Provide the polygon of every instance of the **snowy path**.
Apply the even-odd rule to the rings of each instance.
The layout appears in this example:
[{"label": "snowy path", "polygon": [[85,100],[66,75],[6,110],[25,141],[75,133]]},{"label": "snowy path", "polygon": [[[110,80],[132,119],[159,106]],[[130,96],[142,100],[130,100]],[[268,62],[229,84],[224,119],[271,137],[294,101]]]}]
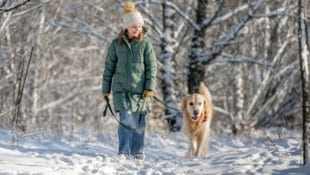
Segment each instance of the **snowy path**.
[{"label": "snowy path", "polygon": [[42,140],[38,141],[27,139],[23,140],[18,146],[12,146],[8,144],[10,138],[9,133],[1,130],[0,135],[3,138],[0,143],[0,175],[23,174],[23,175],[34,174],[94,174],[139,174],[162,175],[201,174],[223,174],[227,175],[232,174],[286,174],[288,170],[296,172],[293,168],[298,168],[302,161],[300,147],[300,143],[297,137],[291,137],[275,141],[269,141],[261,139],[254,140],[232,137],[221,137],[217,136],[212,138],[210,151],[207,157],[190,159],[183,156],[187,150],[187,144],[186,140],[181,133],[174,133],[167,136],[162,136],[159,134],[148,134],[146,140],[146,158],[143,162],[134,160],[121,160],[117,158],[117,140],[113,139],[115,137],[106,137],[99,142],[86,143],[80,142],[58,142],[47,140]]}]

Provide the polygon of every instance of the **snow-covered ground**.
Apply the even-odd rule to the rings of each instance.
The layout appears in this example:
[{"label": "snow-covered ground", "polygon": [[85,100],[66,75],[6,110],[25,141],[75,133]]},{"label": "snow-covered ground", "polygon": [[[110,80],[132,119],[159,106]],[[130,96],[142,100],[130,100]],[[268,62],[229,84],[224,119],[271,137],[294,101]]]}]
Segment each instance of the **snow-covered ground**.
[{"label": "snow-covered ground", "polygon": [[265,174],[310,174],[310,168],[302,167],[301,144],[301,137],[300,131],[291,131],[275,129],[270,129],[267,131],[256,131],[249,134],[236,137],[232,136],[219,136],[213,135],[211,140],[209,153],[208,156],[200,158],[187,158],[184,156],[187,150],[187,140],[181,132],[171,133],[166,133],[148,132],[146,135],[146,146],[145,150],[146,158],[143,162],[131,159],[127,160],[120,159],[116,156],[117,152],[117,144],[116,133],[103,133],[94,137],[97,139],[72,139],[75,141],[70,141],[65,139],[59,140],[33,137],[27,136],[20,138],[18,144],[11,144],[12,135],[6,130],[0,130],[0,174],[4,175],[19,174],[23,175],[34,174],[38,175],[43,174],[69,175],[77,174],[81,175],[96,174],[132,174],[167,175],[208,174],[212,175],[221,174]]}]

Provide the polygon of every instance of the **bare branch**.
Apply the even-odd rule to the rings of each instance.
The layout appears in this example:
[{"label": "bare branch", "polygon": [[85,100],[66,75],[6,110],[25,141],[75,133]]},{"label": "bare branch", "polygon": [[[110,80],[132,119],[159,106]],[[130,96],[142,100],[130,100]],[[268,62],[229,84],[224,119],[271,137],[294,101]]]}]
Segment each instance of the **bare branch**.
[{"label": "bare branch", "polygon": [[4,7],[0,8],[0,12],[3,11],[1,12],[6,12],[11,11],[20,7],[24,5],[31,0],[22,0],[24,1],[20,1],[13,4],[9,7]]},{"label": "bare branch", "polygon": [[206,28],[216,20],[218,15],[222,9],[224,5],[224,0],[220,0],[222,1],[218,3],[220,4],[218,5],[216,10],[214,12],[212,16],[203,22],[201,28]]},{"label": "bare branch", "polygon": [[218,17],[213,21],[212,20],[212,24],[217,24],[221,22],[229,19],[234,15],[240,12],[241,11],[248,9],[249,5],[248,7],[248,4],[243,4],[245,5],[242,5],[234,9],[230,12],[225,14],[225,15]]},{"label": "bare branch", "polygon": [[[268,86],[268,82],[272,79],[270,76],[271,72],[269,70],[265,76],[264,75],[265,79],[262,81],[261,85],[255,95],[252,99],[251,103],[250,103],[245,115],[250,116],[251,113],[256,103],[261,96],[261,95],[264,91],[262,90],[264,89]],[[285,50],[288,45],[289,41],[285,41],[287,42],[284,42],[274,58],[273,63],[271,64],[275,64],[278,59],[282,56]]]},{"label": "bare branch", "polygon": [[110,43],[111,41],[111,40],[104,36],[99,33],[93,29],[88,25],[80,20],[77,20],[78,23],[84,27],[82,28],[73,26],[73,25],[63,21],[54,21],[53,24],[54,26],[59,27],[69,28],[75,30],[73,31],[78,32],[86,34],[97,37],[98,38],[106,42]]},{"label": "bare branch", "polygon": [[[214,45],[211,50],[202,61],[203,61],[203,64],[207,64],[209,63],[219,55],[224,48],[228,45],[229,41],[233,40],[241,29],[245,26],[248,21],[252,18],[252,14],[248,14],[243,17],[243,18],[239,23],[232,27],[230,31],[227,34],[227,35],[215,42]],[[253,7],[253,12],[254,12],[263,4],[264,0],[259,0]]]},{"label": "bare branch", "polygon": [[12,12],[9,12],[7,16],[4,21],[0,27],[0,35],[1,33],[4,29],[6,25],[9,21],[12,15]]},{"label": "bare branch", "polygon": [[224,55],[222,55],[221,59],[213,62],[214,63],[224,63],[228,62],[233,63],[244,63],[244,62],[256,64],[261,65],[263,67],[265,67],[271,69],[272,72],[272,68],[273,66],[271,64],[265,63],[261,61],[259,61],[256,59],[251,58],[243,56]]}]

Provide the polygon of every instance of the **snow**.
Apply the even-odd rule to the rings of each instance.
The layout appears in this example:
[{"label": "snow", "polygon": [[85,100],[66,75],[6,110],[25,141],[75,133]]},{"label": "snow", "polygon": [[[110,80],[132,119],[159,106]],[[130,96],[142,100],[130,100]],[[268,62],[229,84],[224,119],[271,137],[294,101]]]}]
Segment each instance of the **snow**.
[{"label": "snow", "polygon": [[209,152],[206,157],[194,158],[189,158],[185,156],[188,145],[187,140],[181,132],[167,133],[152,132],[148,131],[145,139],[145,153],[146,157],[144,161],[131,159],[120,159],[117,155],[117,137],[116,133],[103,131],[92,139],[83,134],[83,138],[76,138],[72,141],[65,139],[58,140],[47,137],[20,137],[17,144],[11,144],[12,135],[10,131],[4,130],[0,130],[0,175],[22,174],[23,175],[34,174],[38,175],[43,174],[108,174],[123,174],[172,175],[193,174],[197,175],[208,174],[223,174],[227,175],[232,174],[274,174],[278,175],[283,174],[310,174],[310,166],[302,166],[301,141],[301,131],[295,130],[291,131],[277,128],[260,131],[252,131],[247,134],[237,136],[217,135],[212,135]]}]

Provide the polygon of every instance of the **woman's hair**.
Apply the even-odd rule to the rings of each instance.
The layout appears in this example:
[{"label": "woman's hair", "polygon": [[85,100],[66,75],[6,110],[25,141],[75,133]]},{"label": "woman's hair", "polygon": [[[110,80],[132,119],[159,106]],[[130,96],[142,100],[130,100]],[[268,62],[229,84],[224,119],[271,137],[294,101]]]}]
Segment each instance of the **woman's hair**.
[{"label": "woman's hair", "polygon": [[[128,36],[128,32],[126,28],[125,30],[122,31],[118,37],[118,44],[122,44],[123,42],[123,37],[124,35]],[[142,41],[143,37],[143,33],[141,31],[138,35],[137,39],[138,41]]]}]

